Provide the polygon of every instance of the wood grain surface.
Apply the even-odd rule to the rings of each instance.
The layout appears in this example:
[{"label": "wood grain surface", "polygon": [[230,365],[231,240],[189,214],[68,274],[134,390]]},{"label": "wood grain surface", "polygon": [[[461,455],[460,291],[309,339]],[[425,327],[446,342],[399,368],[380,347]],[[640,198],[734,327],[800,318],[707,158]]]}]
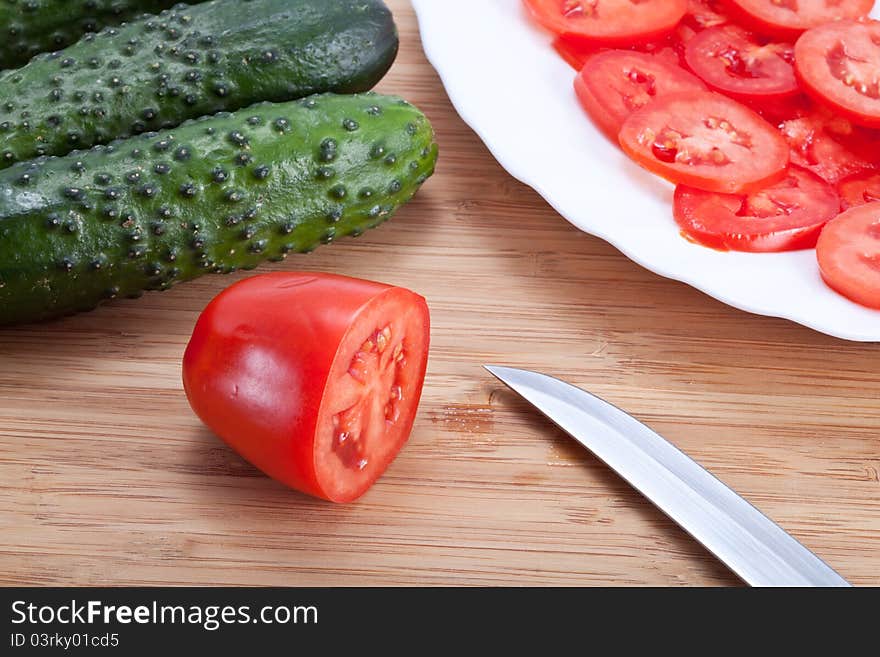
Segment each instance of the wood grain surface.
[{"label": "wood grain surface", "polygon": [[628,486],[482,371],[483,362],[528,367],[566,378],[614,402],[657,429],[789,530],[855,584],[880,586],[880,414],[877,346],[841,342],[788,322],[745,314],[640,268],[600,240],[578,233],[531,191],[507,175],[455,113],[423,53],[412,8],[403,0],[392,0],[403,43],[400,58],[380,89],[404,95],[430,115],[442,146],[439,169],[415,200],[384,228],[266,269],[325,270],[407,286],[425,295],[432,309],[433,347],[422,407],[410,443],[379,483],[357,503],[342,507],[304,497],[273,482],[221,444],[190,412],[180,381],[181,357],[198,313],[214,295],[241,276],[216,276],[51,324],[0,330],[0,582],[7,585],[170,584],[333,585],[734,585],[739,581]]}]

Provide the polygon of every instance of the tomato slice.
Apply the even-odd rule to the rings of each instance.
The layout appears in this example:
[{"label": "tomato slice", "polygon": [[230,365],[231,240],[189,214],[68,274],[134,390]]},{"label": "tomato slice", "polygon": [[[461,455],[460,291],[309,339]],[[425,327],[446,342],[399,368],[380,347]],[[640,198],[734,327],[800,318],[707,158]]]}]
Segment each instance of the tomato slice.
[{"label": "tomato slice", "polygon": [[733,19],[750,28],[769,35],[793,40],[806,30],[830,22],[867,16],[874,4],[874,0],[724,0],[726,10]]},{"label": "tomato slice", "polygon": [[616,142],[621,127],[629,115],[656,99],[674,93],[705,90],[705,86],[697,78],[681,68],[661,58],[647,54],[622,50],[610,50],[594,56],[587,62],[575,80],[575,90],[584,109],[609,138]]},{"label": "tomato slice", "polygon": [[684,15],[687,7],[687,0],[524,0],[526,7],[537,22],[558,35],[564,35],[567,39],[594,42],[609,45],[633,45],[633,43],[655,39],[672,31]]},{"label": "tomato slice", "polygon": [[812,171],[831,184],[836,184],[842,179],[862,171],[875,168],[880,160],[880,141],[873,132],[854,126],[848,120],[833,116],[827,112],[813,110],[805,116],[785,121],[780,124],[780,129],[791,150],[791,162]]},{"label": "tomato slice", "polygon": [[686,45],[685,58],[688,67],[711,88],[747,103],[776,101],[797,96],[801,92],[794,71],[794,48],[791,44],[769,41],[732,25],[706,29],[694,36]]},{"label": "tomato slice", "polygon": [[552,44],[557,53],[573,68],[577,71],[581,70],[589,58],[596,54],[600,51],[594,47],[587,46],[571,41],[557,35],[554,39]]},{"label": "tomato slice", "polygon": [[674,216],[684,234],[696,242],[715,249],[754,252],[774,252],[814,248],[822,227],[839,213],[840,204],[838,196],[832,187],[807,170],[792,167],[781,181],[747,195],[731,195],[708,192],[680,185],[676,188],[674,198]]},{"label": "tomato slice", "polygon": [[831,288],[857,303],[871,308],[880,309],[880,203],[869,203],[846,211],[826,225],[817,243],[817,258],[822,277]]},{"label": "tomato slice", "polygon": [[838,190],[841,200],[841,209],[846,210],[869,203],[880,201],[880,171],[869,170],[847,178],[838,184]]},{"label": "tomato slice", "polygon": [[619,140],[624,151],[640,165],[674,182],[709,191],[734,194],[747,192],[771,184],[783,177],[789,158],[787,144],[776,129],[749,108],[719,94],[708,92],[690,92],[676,94],[657,100],[630,115],[621,128]]},{"label": "tomato slice", "polygon": [[[588,43],[569,40],[562,36],[556,36],[553,41],[552,45],[559,55],[575,70],[580,71],[586,63],[592,56],[610,50],[605,46],[598,46]],[[656,41],[637,44],[629,49],[634,52],[641,52],[653,55],[675,65],[679,65],[681,61],[676,40],[670,37]]]},{"label": "tomato slice", "polygon": [[682,22],[694,30],[698,31],[730,23],[730,18],[722,4],[721,0],[688,0],[686,14]]},{"label": "tomato slice", "polygon": [[365,492],[382,474],[409,437],[418,406],[427,362],[429,339],[429,313],[424,299],[405,289],[328,274],[312,273],[273,273],[245,279],[224,291],[210,303],[198,320],[183,360],[183,383],[192,408],[211,429],[242,456],[269,475],[298,490],[335,502],[351,501]]},{"label": "tomato slice", "polygon": [[863,126],[880,128],[880,21],[846,21],[821,26],[805,32],[795,45],[796,69],[805,91],[819,103]]},{"label": "tomato slice", "polygon": [[802,92],[794,96],[785,97],[778,99],[770,99],[751,103],[752,108],[774,125],[780,126],[783,122],[806,116],[812,112],[814,105]]}]

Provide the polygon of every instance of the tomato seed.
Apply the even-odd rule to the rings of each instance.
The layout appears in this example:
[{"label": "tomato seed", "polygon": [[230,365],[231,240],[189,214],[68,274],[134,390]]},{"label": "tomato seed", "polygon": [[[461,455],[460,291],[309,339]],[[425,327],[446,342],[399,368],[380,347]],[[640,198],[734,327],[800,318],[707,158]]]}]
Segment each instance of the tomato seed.
[{"label": "tomato seed", "polygon": [[669,163],[675,163],[678,154],[678,150],[674,142],[670,141],[660,142],[656,140],[652,146],[652,151],[654,155],[658,160]]}]

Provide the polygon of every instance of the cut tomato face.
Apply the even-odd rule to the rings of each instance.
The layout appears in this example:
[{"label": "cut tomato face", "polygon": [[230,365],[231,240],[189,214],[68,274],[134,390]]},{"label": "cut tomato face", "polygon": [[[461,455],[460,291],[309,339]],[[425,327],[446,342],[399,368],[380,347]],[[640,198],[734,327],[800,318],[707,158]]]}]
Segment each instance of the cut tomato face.
[{"label": "cut tomato face", "polygon": [[607,45],[619,45],[630,46],[637,42],[653,40],[671,32],[684,15],[687,5],[686,0],[524,0],[526,6],[535,20],[549,30],[570,40],[595,42]]},{"label": "cut tomato face", "polygon": [[780,125],[780,130],[790,147],[791,152],[790,156],[793,163],[810,170],[834,186],[842,179],[862,171],[875,168],[880,160],[880,142],[873,132],[854,126],[848,120],[833,116],[826,112],[811,111],[807,116],[784,121]]},{"label": "cut tomato face", "polygon": [[806,92],[815,100],[859,125],[880,129],[880,21],[848,21],[820,26],[804,33],[795,46],[796,70]]},{"label": "cut tomato face", "polygon": [[384,471],[408,439],[416,414],[427,363],[429,339],[429,315],[424,299],[408,290],[329,274],[309,273],[275,273],[249,278],[230,287],[211,302],[199,318],[184,357],[183,382],[191,406],[205,424],[246,459],[275,479],[306,493],[337,502],[351,501],[365,492]]},{"label": "cut tomato face", "polygon": [[809,171],[792,167],[781,181],[747,195],[731,195],[708,192],[680,185],[676,188],[674,198],[674,216],[682,231],[690,240],[715,249],[754,252],[774,252],[814,248],[824,225],[839,213],[839,198],[833,188]]},{"label": "cut tomato face", "polygon": [[869,170],[845,179],[838,184],[838,192],[840,196],[842,210],[846,210],[869,203],[880,201],[880,171]]},{"label": "cut tomato face", "polygon": [[616,142],[621,127],[628,116],[658,98],[685,91],[701,91],[706,87],[695,77],[679,67],[653,55],[621,50],[610,50],[594,56],[587,62],[575,80],[575,90],[582,105],[593,120],[609,138]]},{"label": "cut tomato face", "polygon": [[794,50],[791,44],[765,40],[736,26],[730,25],[706,29],[696,35],[687,43],[685,54],[686,65],[710,87],[725,94],[747,103],[762,102],[775,102],[798,95],[800,91],[793,67]]},{"label": "cut tomato face", "polygon": [[789,160],[787,144],[776,129],[750,109],[719,94],[707,92],[691,92],[672,95],[655,101],[630,115],[621,128],[619,140],[624,151],[641,166],[673,182],[709,191],[733,194],[748,192],[773,183],[783,176]]},{"label": "cut tomato face", "polygon": [[822,277],[831,288],[859,304],[880,310],[880,203],[870,203],[849,210],[841,214],[826,225],[817,243],[817,258]]},{"label": "cut tomato face", "polygon": [[686,14],[682,22],[694,30],[699,31],[729,23],[730,19],[723,5],[721,0],[688,0]]},{"label": "cut tomato face", "polygon": [[731,17],[747,27],[769,35],[793,40],[804,31],[823,24],[846,19],[854,19],[866,16],[873,6],[875,0],[724,0],[726,8]]}]

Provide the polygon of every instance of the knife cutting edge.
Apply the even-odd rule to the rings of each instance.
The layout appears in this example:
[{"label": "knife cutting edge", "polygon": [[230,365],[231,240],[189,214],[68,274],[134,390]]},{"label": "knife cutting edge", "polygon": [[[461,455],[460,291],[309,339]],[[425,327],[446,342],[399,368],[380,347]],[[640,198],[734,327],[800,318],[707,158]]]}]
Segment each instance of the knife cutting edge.
[{"label": "knife cutting edge", "polygon": [[754,586],[811,586],[830,587],[849,586],[848,582],[823,561],[756,508],[685,454],[648,427],[618,408],[583,390],[553,377],[530,371],[498,366],[485,366],[488,371],[534,406],[568,434],[609,466],[725,564],[748,584]]}]

